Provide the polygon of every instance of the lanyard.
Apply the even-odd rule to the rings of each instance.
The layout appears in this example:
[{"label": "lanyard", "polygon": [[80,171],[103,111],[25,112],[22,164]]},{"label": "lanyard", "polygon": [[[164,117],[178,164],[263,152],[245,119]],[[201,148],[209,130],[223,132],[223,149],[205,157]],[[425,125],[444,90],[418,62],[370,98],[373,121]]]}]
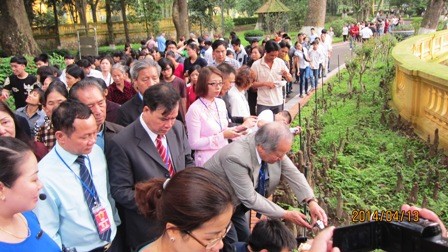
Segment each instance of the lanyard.
[{"label": "lanyard", "polygon": [[[54,147],[56,153],[59,158],[64,164],[76,177],[81,183],[82,185],[96,201],[98,201],[95,190],[93,188],[89,188],[81,179],[68,165],[60,155],[55,146],[55,149]],[[90,174],[93,179],[93,176],[91,164],[89,157],[87,155],[87,158],[89,162]]]},{"label": "lanyard", "polygon": [[[212,116],[215,121],[217,122],[220,127],[220,130],[223,131],[222,125],[221,124],[219,111],[216,103],[216,99],[214,102],[217,112],[218,116],[218,117],[217,121],[216,118],[213,116]],[[201,98],[199,98],[199,99],[204,106],[206,107],[207,111],[209,111],[209,109],[207,105],[203,102]]]}]

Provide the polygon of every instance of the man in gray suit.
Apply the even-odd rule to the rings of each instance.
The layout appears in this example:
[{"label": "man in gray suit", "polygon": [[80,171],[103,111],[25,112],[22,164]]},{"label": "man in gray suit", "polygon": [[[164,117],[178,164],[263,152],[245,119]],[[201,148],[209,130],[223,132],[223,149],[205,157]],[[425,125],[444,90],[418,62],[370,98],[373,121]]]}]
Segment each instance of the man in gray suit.
[{"label": "man in gray suit", "polygon": [[138,118],[142,112],[143,108],[143,95],[147,89],[151,86],[159,83],[159,79],[161,71],[161,69],[159,65],[156,61],[148,59],[141,60],[134,61],[134,62],[130,70],[130,73],[133,85],[136,89],[138,93],[132,98],[123,104],[118,110],[116,121],[117,124],[121,125],[126,127]]},{"label": "man in gray suit", "polygon": [[[279,122],[273,122],[263,126],[254,134],[250,135],[243,139],[232,143],[219,150],[204,166],[208,169],[229,181],[233,188],[240,203],[232,217],[232,221],[238,234],[238,240],[245,241],[249,235],[249,226],[244,214],[250,209],[271,218],[280,218],[311,229],[311,225],[307,221],[305,215],[297,211],[285,210],[266,198],[273,193],[280,182],[280,177],[284,178],[294,192],[299,202],[308,204],[313,223],[320,219],[327,225],[327,217],[324,211],[317,203],[312,190],[303,175],[285,154],[290,151],[293,140],[293,136],[286,124]],[[234,229],[226,239],[227,243],[236,242],[236,233]]]},{"label": "man in gray suit", "polygon": [[168,178],[184,168],[194,166],[194,161],[192,157],[185,130],[181,122],[176,120],[179,105],[180,97],[171,85],[163,84],[157,84],[148,88],[143,95],[144,106],[141,115],[112,139],[106,153],[110,175],[110,183],[112,196],[123,208],[126,230],[127,242],[132,249],[161,235],[164,230],[158,230],[160,225],[156,219],[147,219],[138,212],[134,196],[134,187],[136,183],[154,178]]}]

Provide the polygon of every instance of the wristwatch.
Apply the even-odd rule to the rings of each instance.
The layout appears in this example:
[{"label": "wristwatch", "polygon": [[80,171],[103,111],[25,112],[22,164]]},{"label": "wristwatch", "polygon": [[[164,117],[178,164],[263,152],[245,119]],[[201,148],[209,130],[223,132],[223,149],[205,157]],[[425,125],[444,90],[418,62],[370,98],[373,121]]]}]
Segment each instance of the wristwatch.
[{"label": "wristwatch", "polygon": [[317,203],[317,200],[313,197],[311,198],[306,200],[306,204],[308,205],[313,201]]}]

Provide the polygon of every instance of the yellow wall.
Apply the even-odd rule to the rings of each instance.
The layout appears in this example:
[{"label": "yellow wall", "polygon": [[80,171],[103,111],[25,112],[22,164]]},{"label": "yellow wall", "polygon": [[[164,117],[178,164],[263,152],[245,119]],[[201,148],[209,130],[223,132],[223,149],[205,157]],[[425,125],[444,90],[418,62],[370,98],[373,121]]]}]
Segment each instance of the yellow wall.
[{"label": "yellow wall", "polygon": [[398,44],[393,50],[392,54],[395,60],[396,72],[396,77],[392,87],[392,103],[403,118],[411,122],[414,127],[417,134],[426,141],[429,134],[432,142],[434,138],[434,133],[435,129],[439,129],[440,147],[448,151],[448,66],[438,63],[446,60],[448,53],[448,30],[425,35],[421,35],[410,38]]}]

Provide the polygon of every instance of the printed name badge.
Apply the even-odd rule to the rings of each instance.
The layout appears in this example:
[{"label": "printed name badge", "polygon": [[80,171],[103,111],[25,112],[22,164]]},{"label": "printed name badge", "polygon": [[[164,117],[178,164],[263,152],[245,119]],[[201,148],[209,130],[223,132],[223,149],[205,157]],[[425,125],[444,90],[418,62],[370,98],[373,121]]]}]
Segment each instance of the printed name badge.
[{"label": "printed name badge", "polygon": [[94,215],[95,221],[99,234],[102,234],[109,230],[111,227],[111,225],[106,211],[104,207],[100,204],[99,204],[92,208],[92,211]]}]

